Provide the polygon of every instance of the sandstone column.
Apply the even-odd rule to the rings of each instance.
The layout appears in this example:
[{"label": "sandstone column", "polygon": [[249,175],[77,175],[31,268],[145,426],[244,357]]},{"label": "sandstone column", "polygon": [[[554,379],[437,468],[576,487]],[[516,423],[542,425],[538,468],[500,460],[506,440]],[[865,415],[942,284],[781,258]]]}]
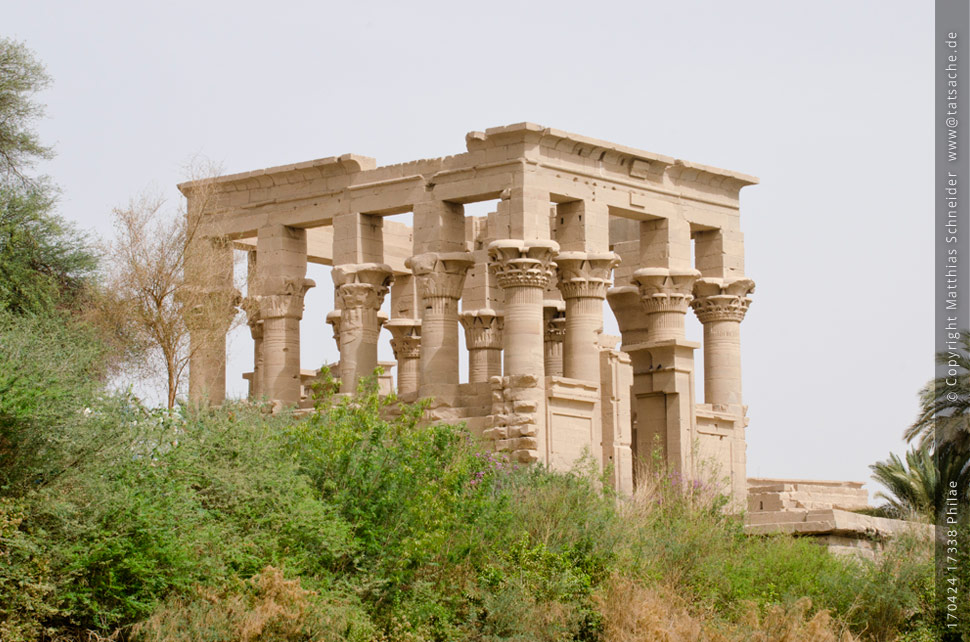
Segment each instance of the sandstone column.
[{"label": "sandstone column", "polygon": [[489,256],[497,282],[504,292],[504,376],[492,378],[493,398],[492,413],[486,421],[485,437],[495,439],[496,449],[508,452],[513,459],[523,462],[548,461],[544,361],[543,295],[555,273],[554,258],[558,250],[558,243],[547,240],[526,241],[509,239],[492,242],[489,246]]},{"label": "sandstone column", "polygon": [[[653,393],[653,362],[646,339],[647,335],[647,318],[637,286],[627,285],[608,289],[607,300],[615,316],[622,338],[621,350],[630,356],[632,371],[632,385],[629,414],[631,418],[631,448],[634,457],[647,459],[651,456],[654,445],[651,441],[662,432],[658,429],[651,430],[648,426],[648,418],[665,412],[665,397]],[[660,422],[666,422],[665,415],[659,417]]]},{"label": "sandstone column", "polygon": [[729,406],[742,406],[739,326],[750,304],[748,296],[754,289],[754,283],[749,279],[728,280],[713,278],[701,278],[694,285],[694,300],[690,303],[697,317],[703,325],[704,333],[703,349],[704,361],[705,403]]},{"label": "sandstone column", "polygon": [[469,354],[469,383],[488,382],[492,376],[500,376],[502,368],[501,362],[503,317],[492,309],[483,309],[461,313],[460,321],[465,331],[466,346]]},{"label": "sandstone column", "polygon": [[693,380],[693,352],[697,345],[685,340],[684,324],[686,312],[692,299],[693,285],[699,274],[695,269],[644,268],[634,272],[632,281],[638,285],[647,324],[645,341],[651,360],[650,386],[654,394],[638,397],[637,414],[637,450],[640,457],[650,452],[657,441],[664,447],[667,463],[683,473],[692,474],[692,451],[695,420]]},{"label": "sandstone column", "polygon": [[180,294],[179,298],[186,311],[185,318],[190,334],[189,399],[195,402],[206,401],[215,405],[224,402],[226,386],[226,336],[236,312],[240,294],[233,286],[233,257],[231,243],[224,239],[212,238],[201,238],[195,240],[186,250],[186,261],[185,272],[188,285]]},{"label": "sandstone column", "polygon": [[544,366],[546,376],[563,376],[563,344],[565,336],[565,304],[561,301],[546,301],[543,308],[544,328]]},{"label": "sandstone column", "polygon": [[248,296],[243,302],[243,308],[247,315],[247,320],[254,346],[253,355],[253,370],[249,396],[254,399],[259,399],[263,393],[263,384],[261,379],[263,372],[263,346],[264,324],[259,311],[258,299]]},{"label": "sandstone column", "polygon": [[303,314],[304,298],[307,291],[315,285],[311,279],[303,278],[289,282],[283,294],[260,295],[259,304],[263,327],[262,349],[264,357],[261,377],[266,397],[287,404],[299,404],[301,389],[300,364],[300,323]]},{"label": "sandstone column", "polygon": [[261,380],[263,389],[262,393],[266,398],[288,404],[297,404],[300,400],[301,387],[300,368],[300,322],[302,318],[304,298],[307,291],[315,285],[313,281],[305,278],[307,258],[306,230],[279,225],[271,225],[259,229],[257,237],[257,276],[251,287],[254,291],[250,307],[257,306],[257,314],[263,325],[262,351],[263,355]]},{"label": "sandstone column", "polygon": [[615,316],[622,338],[621,350],[630,355],[634,375],[646,374],[652,367],[649,354],[645,351],[648,321],[637,286],[626,285],[610,288],[607,292],[607,300]]},{"label": "sandstone column", "polygon": [[417,282],[417,287],[421,301],[421,352],[420,381],[421,395],[435,397],[442,401],[450,401],[441,398],[451,386],[457,386],[459,378],[458,307],[467,271],[475,262],[468,252],[428,252],[411,257],[406,262],[406,266],[411,269]]},{"label": "sandstone column", "polygon": [[558,286],[565,302],[565,335],[563,347],[563,372],[565,377],[590,381],[600,381],[598,335],[602,332],[603,320],[602,310],[613,267],[619,262],[617,256],[611,252],[604,253],[565,252],[557,256]]},{"label": "sandstone column", "polygon": [[360,378],[372,376],[378,364],[377,351],[381,322],[379,312],[394,276],[389,266],[376,262],[335,266],[332,272],[337,302],[340,313],[339,328],[340,369],[342,394],[355,392]]},{"label": "sandstone column", "polygon": [[645,312],[648,316],[646,342],[653,343],[670,340],[683,339],[685,335],[684,325],[686,312],[693,297],[693,284],[700,274],[697,270],[676,270],[664,268],[644,268],[634,272],[633,281],[638,285]]},{"label": "sandstone column", "polygon": [[543,293],[553,277],[556,265],[553,260],[558,250],[558,244],[553,241],[541,241],[500,240],[490,244],[489,252],[497,282],[505,293],[504,354],[504,371],[506,375],[535,374],[542,377],[539,366],[544,363]]},{"label": "sandstone column", "polygon": [[384,325],[392,335],[390,344],[398,363],[398,374],[397,389],[398,395],[410,395],[418,392],[420,381],[419,377],[420,373],[421,341],[421,321],[404,318],[393,318]]},{"label": "sandstone column", "polygon": [[[326,323],[331,326],[334,341],[337,346],[339,355],[340,349],[340,331],[341,311],[338,309],[333,309],[325,317]],[[338,380],[342,383],[342,378],[340,374],[340,361],[338,357],[335,368],[330,370],[331,377]],[[335,305],[339,305],[339,299],[335,297]]]},{"label": "sandstone column", "polygon": [[247,252],[247,288],[249,296],[242,303],[242,307],[245,312],[253,341],[253,369],[250,390],[250,399],[260,399],[265,391],[261,380],[263,369],[263,322],[260,316],[257,291],[258,286],[257,271],[257,253],[254,249]]}]

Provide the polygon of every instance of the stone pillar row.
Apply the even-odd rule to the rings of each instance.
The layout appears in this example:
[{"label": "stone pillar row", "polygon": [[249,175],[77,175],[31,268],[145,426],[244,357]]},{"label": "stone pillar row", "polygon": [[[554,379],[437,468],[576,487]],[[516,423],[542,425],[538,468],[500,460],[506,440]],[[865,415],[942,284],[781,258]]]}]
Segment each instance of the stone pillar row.
[{"label": "stone pillar row", "polygon": [[721,406],[725,410],[742,417],[739,326],[750,304],[749,295],[755,284],[749,279],[702,278],[697,270],[652,267],[638,270],[632,276],[632,286],[611,288],[607,297],[617,319],[623,338],[623,350],[631,355],[636,393],[633,403],[636,426],[635,453],[646,457],[658,443],[664,447],[668,461],[689,471],[691,464],[691,427],[695,424],[693,406],[688,402],[693,396],[693,352],[696,345],[685,340],[684,325],[687,309],[692,308],[704,327],[705,403]]},{"label": "stone pillar row", "polygon": [[[500,355],[504,347],[506,374],[534,373],[536,363],[543,363],[544,374],[588,380],[598,357],[596,336],[602,329],[601,301],[608,298],[624,337],[625,348],[637,344],[655,346],[684,339],[684,315],[691,306],[704,327],[705,403],[741,406],[739,326],[750,304],[754,283],[748,279],[701,278],[698,271],[648,267],[634,272],[631,286],[608,289],[611,271],[619,261],[613,253],[568,252],[557,255],[554,242],[509,240],[492,243],[490,256],[498,284],[506,291],[505,315],[488,309],[457,313],[465,274],[474,262],[468,253],[429,253],[409,259],[423,301],[422,320],[396,319],[387,324],[398,363],[399,392],[418,392],[419,385],[454,385],[458,380],[457,326],[463,325],[469,356],[469,382],[484,382],[502,372]],[[299,329],[305,292],[315,284],[307,278],[282,280],[276,293],[251,294],[242,303],[254,343],[253,393],[289,403],[299,401]],[[383,321],[379,310],[394,278],[388,265],[368,263],[338,266],[333,272],[338,309],[328,315],[340,347],[342,392],[353,392],[360,377],[369,376],[377,365],[377,340]],[[565,304],[565,313],[541,299],[555,272]],[[631,350],[635,373],[662,364],[644,364],[641,350]]]}]

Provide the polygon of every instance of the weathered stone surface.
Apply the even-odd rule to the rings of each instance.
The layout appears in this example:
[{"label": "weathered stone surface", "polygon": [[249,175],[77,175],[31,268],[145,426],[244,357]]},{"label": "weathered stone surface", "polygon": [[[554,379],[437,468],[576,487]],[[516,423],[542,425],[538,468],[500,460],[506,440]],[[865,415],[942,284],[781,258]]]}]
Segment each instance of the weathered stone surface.
[{"label": "weathered stone surface", "polygon": [[745,518],[745,532],[751,534],[783,533],[816,538],[834,552],[857,554],[871,558],[877,555],[891,539],[907,533],[930,540],[933,535],[933,525],[870,516],[833,508],[821,509],[796,509],[746,513]]}]

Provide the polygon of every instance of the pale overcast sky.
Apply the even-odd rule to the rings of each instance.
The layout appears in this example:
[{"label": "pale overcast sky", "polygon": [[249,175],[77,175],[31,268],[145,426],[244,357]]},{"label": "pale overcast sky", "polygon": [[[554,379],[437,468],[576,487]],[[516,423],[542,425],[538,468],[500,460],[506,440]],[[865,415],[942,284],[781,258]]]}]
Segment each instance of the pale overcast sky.
[{"label": "pale overcast sky", "polygon": [[[46,65],[55,83],[40,96],[48,111],[38,129],[59,155],[41,168],[63,188],[60,213],[98,235],[111,235],[110,210],[147,188],[162,190],[175,210],[184,164],[202,154],[231,173],[352,152],[374,157],[383,164],[462,152],[465,132],[526,121],[758,176],[762,184],[742,190],[742,225],[746,236],[747,272],[758,284],[742,333],[744,396],[749,407],[748,470],[751,476],[869,480],[868,464],[904,449],[901,433],[917,414],[917,390],[933,376],[931,136],[933,3],[926,0],[817,0],[808,4],[771,1],[415,2],[16,2],[6,1],[0,35],[24,41]],[[310,266],[319,287],[309,294],[303,325],[305,368],[336,358],[336,348],[324,319],[333,292],[326,270]],[[232,342],[229,382],[233,392],[243,394],[241,373],[252,366],[248,332],[240,332]],[[688,337],[700,340],[700,326],[692,319]]]}]

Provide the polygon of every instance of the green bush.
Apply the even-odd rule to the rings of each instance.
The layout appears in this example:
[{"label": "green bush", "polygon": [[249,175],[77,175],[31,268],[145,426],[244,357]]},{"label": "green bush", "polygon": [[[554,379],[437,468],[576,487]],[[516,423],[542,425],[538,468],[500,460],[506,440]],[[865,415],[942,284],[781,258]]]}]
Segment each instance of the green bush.
[{"label": "green bush", "polygon": [[[354,399],[332,397],[323,386],[317,410],[304,419],[264,414],[260,408],[231,403],[220,409],[148,410],[127,396],[107,397],[64,422],[65,433],[85,444],[98,434],[101,446],[41,484],[0,502],[0,634],[4,640],[27,640],[92,631],[160,642],[185,636],[205,640],[403,639],[421,640],[597,640],[628,627],[630,611],[663,621],[664,595],[679,596],[668,608],[678,627],[701,639],[746,639],[769,627],[792,626],[806,635],[847,626],[868,640],[915,639],[932,629],[932,567],[926,543],[902,542],[878,563],[845,561],[805,539],[745,536],[739,518],[723,514],[723,499],[714,489],[661,469],[643,473],[635,497],[617,498],[587,464],[568,474],[513,464],[481,447],[462,427],[422,424],[420,406],[397,408],[378,396],[373,382]],[[625,590],[630,596],[623,610],[611,606]]]},{"label": "green bush", "polygon": [[[7,566],[0,568],[0,605],[16,604],[16,597],[25,581],[36,595],[43,594],[43,616],[80,629],[110,630],[149,616],[161,601],[174,594],[189,594],[196,585],[218,586],[257,574],[266,564],[275,564],[288,573],[302,575],[310,586],[332,585],[335,572],[354,556],[349,527],[319,495],[279,443],[285,421],[243,406],[219,411],[149,411],[124,396],[101,404],[76,428],[100,432],[112,445],[27,496],[14,514],[18,524],[0,540]],[[26,581],[25,569],[38,568]],[[41,590],[52,583],[53,591]]]},{"label": "green bush", "polygon": [[28,489],[45,484],[96,447],[91,433],[76,430],[75,426],[84,420],[85,407],[99,393],[103,371],[103,351],[93,333],[68,317],[56,314],[49,316],[21,316],[0,312],[0,495],[20,495]]}]

